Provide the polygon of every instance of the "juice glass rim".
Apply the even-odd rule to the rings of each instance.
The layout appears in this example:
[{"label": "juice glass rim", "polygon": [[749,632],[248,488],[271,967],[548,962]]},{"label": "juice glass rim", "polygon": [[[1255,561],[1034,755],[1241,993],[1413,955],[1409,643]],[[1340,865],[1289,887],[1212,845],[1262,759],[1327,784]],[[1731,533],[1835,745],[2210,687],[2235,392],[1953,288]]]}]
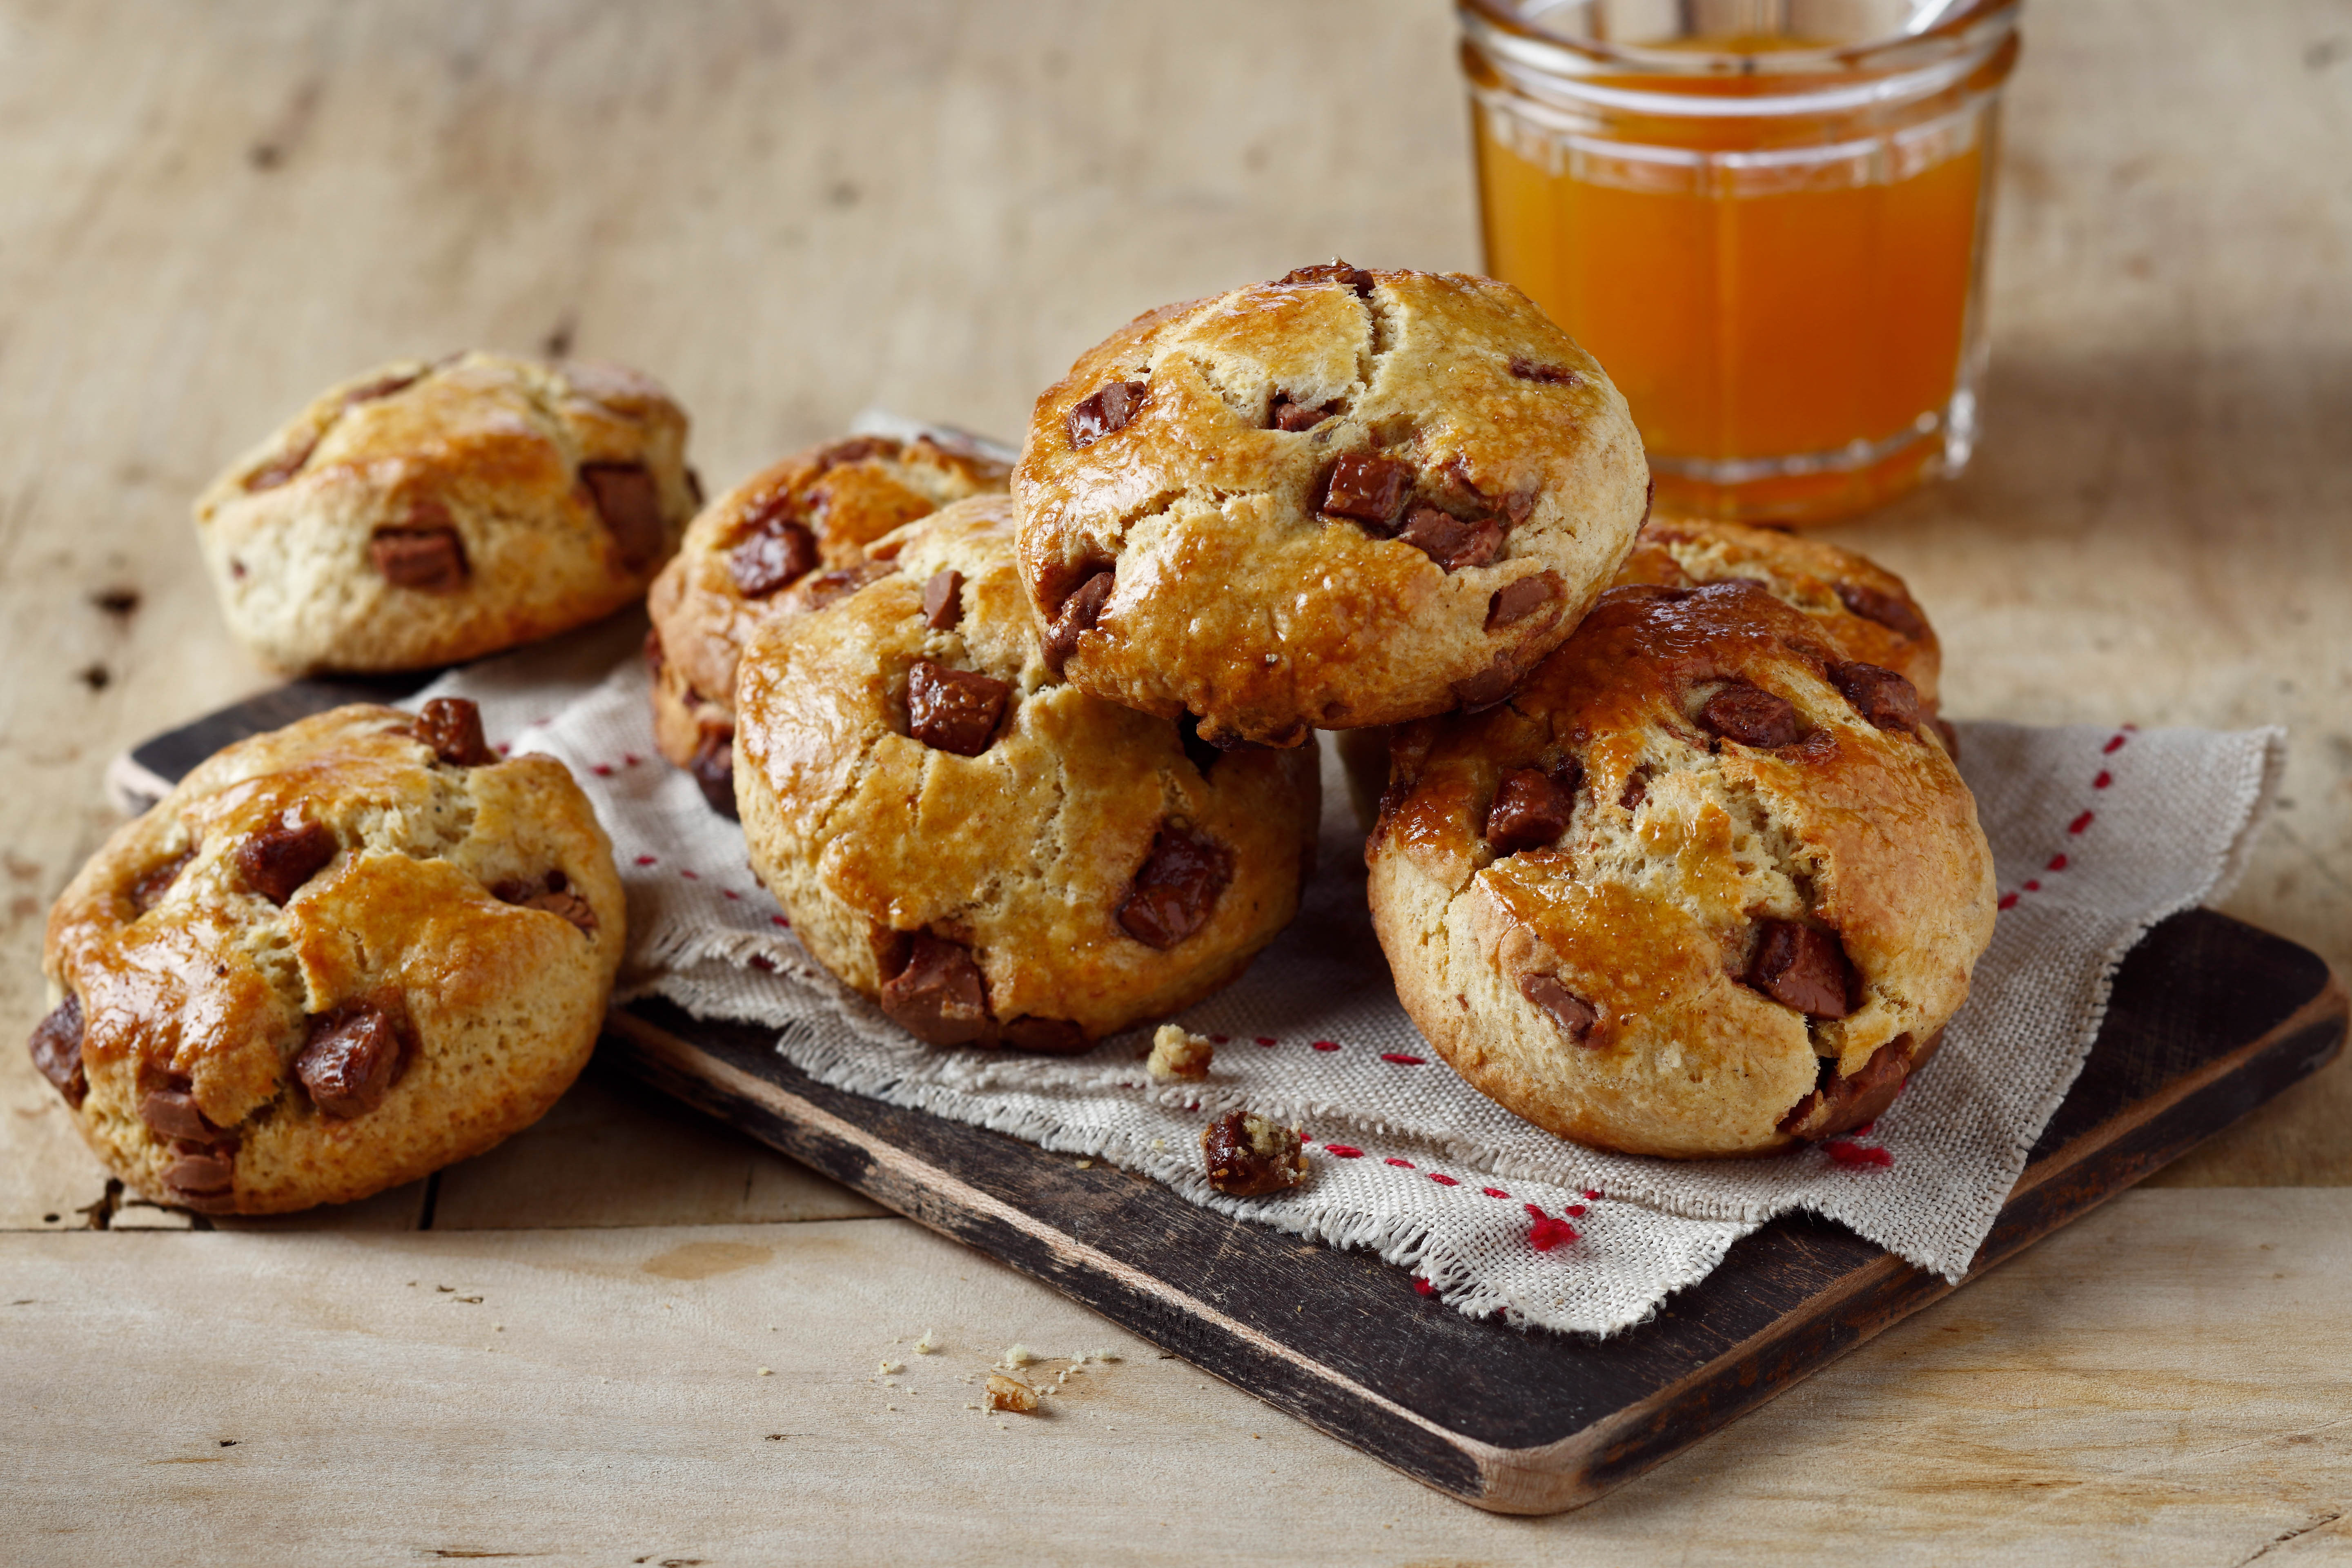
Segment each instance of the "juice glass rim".
[{"label": "juice glass rim", "polygon": [[[1942,20],[1920,32],[1814,47],[1735,52],[1657,47],[1572,37],[1545,29],[1527,18],[1534,0],[1456,0],[1465,38],[1523,93],[1624,113],[1676,117],[1764,118],[1861,110],[1935,96],[1965,80],[2012,38],[2021,0],[1968,0]],[[1689,86],[1612,86],[1612,79],[1687,79]]]}]

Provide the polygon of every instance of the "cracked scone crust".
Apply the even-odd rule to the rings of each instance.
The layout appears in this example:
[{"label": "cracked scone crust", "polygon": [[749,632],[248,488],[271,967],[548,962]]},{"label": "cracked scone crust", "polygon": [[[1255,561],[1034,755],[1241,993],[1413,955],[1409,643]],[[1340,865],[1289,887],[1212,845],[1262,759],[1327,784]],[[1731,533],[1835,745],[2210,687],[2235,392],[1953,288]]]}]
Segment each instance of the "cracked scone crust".
[{"label": "cracked scone crust", "polygon": [[[1367,852],[1374,922],[1409,1014],[1467,1081],[1520,1116],[1570,1139],[1633,1153],[1690,1157],[1764,1153],[1854,1125],[1884,1108],[1961,1004],[1995,916],[1992,864],[1969,795],[1930,727],[1903,725],[1885,677],[1843,656],[1808,617],[1745,582],[1692,589],[1612,589],[1567,643],[1496,710],[1409,726],[1397,739],[1395,773]],[[1850,689],[1892,727],[1867,719]]]},{"label": "cracked scone crust", "polygon": [[1492,702],[1567,635],[1624,558],[1647,506],[1647,465],[1622,399],[1595,363],[1513,288],[1463,275],[1358,270],[1337,264],[1142,316],[1086,355],[1037,404],[1013,487],[1022,507],[1021,570],[1066,679],[1085,690],[1164,717],[1191,710],[1210,738],[1294,745],[1313,727],[1341,729],[1383,724]]},{"label": "cracked scone crust", "polygon": [[256,656],[289,672],[404,670],[467,659],[584,625],[642,597],[698,503],[684,459],[687,417],[657,384],[633,370],[586,362],[551,365],[478,352],[435,363],[403,360],[331,389],[212,482],[194,509],[200,544],[231,632]]},{"label": "cracked scone crust", "polygon": [[204,763],[156,806],[117,832],[67,888],[49,917],[44,963],[55,1009],[35,1035],[34,1057],[68,1100],[86,1142],[130,1185],[159,1200],[214,1212],[273,1213],[357,1199],[484,1151],[541,1117],[587,1061],[624,947],[625,904],[607,842],[586,799],[560,762],[533,755],[463,766],[439,757],[413,713],[362,704],[339,709],[234,745]]},{"label": "cracked scone crust", "polygon": [[[763,624],[745,654],[738,684],[737,795],[754,867],[814,957],[913,1033],[930,1041],[1066,1050],[1190,1004],[1231,981],[1292,918],[1311,856],[1319,801],[1314,749],[1217,751],[1189,740],[1177,723],[1096,700],[1052,675],[1012,558],[1013,503],[992,496],[958,502],[874,547],[897,571],[817,613]],[[940,682],[954,683],[973,700],[940,704]]]},{"label": "cracked scone crust", "polygon": [[853,437],[823,445],[769,467],[712,502],[688,525],[678,552],[656,578],[647,602],[654,630],[646,647],[654,675],[653,700],[656,742],[670,763],[695,772],[717,804],[730,797],[734,685],[740,652],[761,620],[807,608],[813,598],[811,578],[859,566],[867,543],[958,499],[1006,489],[1008,467],[974,453],[949,449],[927,438]]}]

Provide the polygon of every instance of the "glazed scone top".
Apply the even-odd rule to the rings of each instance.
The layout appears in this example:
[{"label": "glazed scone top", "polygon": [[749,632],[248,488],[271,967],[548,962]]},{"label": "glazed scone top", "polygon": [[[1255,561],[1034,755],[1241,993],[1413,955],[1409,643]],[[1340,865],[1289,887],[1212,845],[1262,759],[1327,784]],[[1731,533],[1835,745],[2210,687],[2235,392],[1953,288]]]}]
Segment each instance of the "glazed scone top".
[{"label": "glazed scone top", "polygon": [[[544,1110],[584,1059],[625,941],[625,903],[607,843],[585,798],[561,763],[535,755],[463,765],[438,754],[414,713],[355,704],[231,746],[199,766],[154,808],[120,830],[69,884],[50,913],[43,963],[54,993],[79,1008],[82,1086],[61,1083],[94,1144],[132,1160],[144,1142],[140,1098],[161,1080],[182,1082],[205,1120],[239,1135],[237,1205],[251,1213],[344,1198],[414,1174],[478,1149]],[[314,1022],[364,1005],[390,1016],[410,1042],[392,1098],[364,1117],[337,1121],[313,1110],[291,1068]],[[531,1062],[541,1032],[569,1033],[560,1076],[551,1086]],[[518,1121],[504,1101],[528,1101]]]},{"label": "glazed scone top", "polygon": [[[907,954],[895,944],[919,931],[969,951],[983,976],[990,1021],[978,1037],[1053,1047],[1051,1032],[1025,1038],[1021,1020],[1074,1026],[1087,1040],[1184,1005],[1227,980],[1290,919],[1311,852],[1318,804],[1314,752],[1189,748],[1178,724],[1091,698],[1052,673],[1012,560],[1013,505],[1005,497],[960,501],[874,546],[897,570],[816,614],[764,623],[745,655],[738,685],[736,784],[748,841],[761,879],[792,912],[795,934],[835,973],[866,995],[879,994]],[[1182,837],[1224,868],[1211,894],[1155,929],[1129,904],[1169,835]],[[995,707],[959,737],[928,730],[912,709],[918,674],[925,665],[999,684]]]},{"label": "glazed scone top", "polygon": [[[1883,1047],[1929,1042],[1958,1008],[1993,925],[1992,863],[1968,791],[1928,726],[1905,722],[1897,689],[1827,642],[1809,618],[1745,582],[1692,589],[1616,588],[1501,709],[1411,726],[1398,740],[1397,773],[1369,849],[1382,937],[1415,1017],[1466,1078],[1517,1112],[1564,1134],[1627,1152],[1676,1155],[1759,1152],[1793,1141],[1784,1125],[1816,1088],[1863,1074]],[[1850,967],[1844,995],[1802,1008],[1758,986],[1759,944],[1780,926],[1825,934]],[[1498,805],[1512,775],[1559,789],[1567,815],[1514,836]],[[1576,1040],[1528,987],[1589,1011],[1589,1030]],[[1490,1022],[1484,1033],[1457,1018],[1475,1010]]]},{"label": "glazed scone top", "polygon": [[949,449],[931,440],[864,437],[831,442],[769,466],[711,502],[690,522],[678,554],[655,582],[648,601],[664,657],[707,702],[730,709],[740,653],[758,623],[780,605],[793,607],[783,594],[813,572],[857,566],[866,546],[895,529],[969,495],[1003,491],[1010,475],[1006,466],[979,454]]},{"label": "glazed scone top", "polygon": [[[1514,288],[1462,275],[1352,269],[1339,264],[1143,315],[1086,355],[1038,401],[1013,485],[1023,509],[1021,570],[1071,681],[1087,690],[1164,716],[1192,710],[1210,736],[1294,744],[1308,729],[1375,725],[1492,701],[1567,633],[1619,566],[1646,509],[1647,468],[1623,400],[1595,363]],[[1110,570],[1108,599],[1088,584]]]}]

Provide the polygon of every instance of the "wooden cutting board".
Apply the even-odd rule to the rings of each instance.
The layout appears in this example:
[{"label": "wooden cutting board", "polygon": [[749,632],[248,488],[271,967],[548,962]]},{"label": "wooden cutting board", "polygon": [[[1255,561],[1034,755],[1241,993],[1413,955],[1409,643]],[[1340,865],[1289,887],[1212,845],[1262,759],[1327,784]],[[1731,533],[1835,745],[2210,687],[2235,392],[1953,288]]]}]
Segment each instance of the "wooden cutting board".
[{"label": "wooden cutting board", "polygon": [[[1486,1510],[1541,1514],[1580,1506],[1678,1451],[1954,1288],[1830,1222],[1804,1215],[1777,1220],[1734,1246],[1717,1270],[1644,1324],[1603,1342],[1471,1320],[1417,1292],[1404,1269],[1202,1209],[1143,1177],[821,1085],[776,1056],[768,1028],[702,1022],[658,1001],[615,1011],[600,1050],[615,1066],[895,1209],[1040,1279],[1140,1335],[1424,1483]],[[2099,1038],[1973,1264],[1970,1279],[2156,1169],[2336,1057],[2347,1035],[2347,996],[2322,960],[2305,949],[2229,918],[2200,910],[2162,922],[2122,963]],[[263,695],[146,742],[110,770],[110,786],[126,805],[152,798],[219,746],[345,700],[396,700],[405,685],[303,681]]]}]

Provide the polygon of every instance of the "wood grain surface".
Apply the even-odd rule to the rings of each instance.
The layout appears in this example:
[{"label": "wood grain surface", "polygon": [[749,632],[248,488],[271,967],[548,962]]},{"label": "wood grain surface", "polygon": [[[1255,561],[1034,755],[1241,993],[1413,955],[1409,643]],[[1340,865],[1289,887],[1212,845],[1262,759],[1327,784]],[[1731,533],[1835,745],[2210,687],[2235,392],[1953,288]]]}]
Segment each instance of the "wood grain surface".
[{"label": "wood grain surface", "polygon": [[[378,359],[474,343],[606,354],[654,369],[694,412],[696,462],[719,485],[875,404],[1005,433],[1070,357],[1137,309],[1326,256],[1442,268],[1477,264],[1450,14],[1434,0],[1201,0],[1190,5],[604,3],[9,0],[0,12],[0,604],[12,664],[0,690],[0,1041],[21,1039],[43,1008],[37,952],[47,903],[110,827],[100,770],[124,745],[270,682],[226,641],[197,571],[185,508],[209,475],[324,384]],[[583,1331],[516,1376],[452,1373],[344,1258],[469,1247],[535,1279],[587,1279],[548,1259],[635,1258],[648,1232],[445,1236],[441,1215],[518,1227],[788,1219],[838,1201],[778,1157],[592,1084],[541,1128],[422,1188],[299,1222],[340,1236],[130,1236],[184,1219],[117,1200],[16,1047],[0,1049],[0,1227],[74,1235],[0,1237],[7,1273],[62,1268],[75,1303],[29,1370],[15,1328],[0,1345],[16,1408],[5,1507],[81,1550],[331,1537],[352,1561],[441,1543],[398,1523],[428,1519],[583,1560],[656,1554],[871,1556],[870,1519],[931,1557],[1083,1558],[1070,1523],[1138,1518],[1122,1548],[1399,1561],[1689,1558],[1877,1544],[1920,1560],[2288,1562],[2342,1552],[2352,1469],[2342,1448],[2349,1193],[2148,1193],[2048,1245],[1561,1529],[1480,1520],[1213,1388],[1159,1405],[1176,1435],[1022,1466],[866,1431],[775,1477],[772,1452],[719,1454],[701,1384],[635,1373],[646,1404],[563,1406],[545,1386],[665,1342]],[[1955,711],[2031,721],[2290,726],[2294,749],[2280,813],[2229,910],[2352,965],[2352,16],[2339,0],[2035,0],[2010,103],[1994,251],[1987,440],[1967,478],[1839,533],[1906,574],[1944,633]],[[895,1219],[757,1228],[803,1281],[811,1355],[874,1304],[914,1300],[961,1256]],[[2352,1183],[2352,1071],[2338,1064],[2158,1179],[2226,1187]],[[392,1403],[349,1463],[439,1447],[457,1458],[404,1472],[365,1523],[333,1524],[302,1449],[345,1406],[320,1394],[364,1362]],[[281,1468],[247,1490],[143,1462],[213,1409],[287,1411]],[[1009,1280],[989,1332],[1080,1319],[1045,1293]],[[535,1491],[467,1486],[464,1456],[504,1437]],[[1292,1447],[1260,1462],[1249,1429]],[[242,1382],[260,1340],[276,1371]]]}]

